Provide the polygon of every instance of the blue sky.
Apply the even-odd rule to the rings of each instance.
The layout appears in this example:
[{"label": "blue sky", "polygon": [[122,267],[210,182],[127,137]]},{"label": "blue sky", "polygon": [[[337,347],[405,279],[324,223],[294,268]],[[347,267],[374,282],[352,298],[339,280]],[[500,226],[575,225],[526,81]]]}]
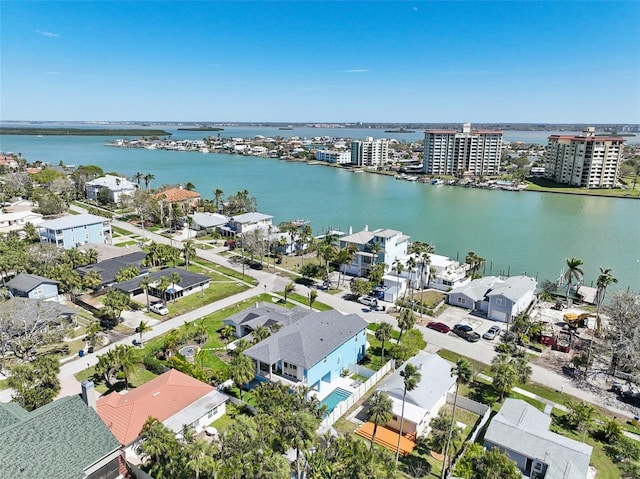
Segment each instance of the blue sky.
[{"label": "blue sky", "polygon": [[541,122],[640,123],[640,1],[454,2],[345,2],[292,2],[50,1],[40,2],[3,0],[0,5],[0,120],[81,120],[358,122]]}]

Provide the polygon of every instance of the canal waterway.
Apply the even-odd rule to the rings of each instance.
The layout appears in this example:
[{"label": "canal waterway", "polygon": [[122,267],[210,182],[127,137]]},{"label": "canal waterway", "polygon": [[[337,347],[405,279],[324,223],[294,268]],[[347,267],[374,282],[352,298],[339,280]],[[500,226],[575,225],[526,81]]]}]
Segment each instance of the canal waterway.
[{"label": "canal waterway", "polygon": [[[152,186],[192,182],[203,197],[212,198],[214,189],[221,188],[227,196],[245,188],[257,199],[259,211],[274,215],[274,223],[296,219],[310,219],[314,232],[321,233],[330,227],[341,230],[384,227],[403,231],[414,239],[434,244],[438,253],[463,260],[468,251],[474,251],[486,259],[485,274],[525,274],[556,280],[568,256],[584,260],[585,284],[595,283],[599,266],[610,268],[619,280],[618,288],[640,290],[640,202],[636,200],[528,192],[494,191],[447,186],[435,186],[396,180],[392,177],[363,173],[355,174],[343,169],[261,158],[222,154],[117,148],[104,146],[110,137],[0,136],[0,151],[20,152],[28,161],[41,160],[52,164],[99,165],[106,171],[119,172],[130,177],[138,171],[155,175]],[[336,136],[357,138],[394,136],[380,131],[308,128],[301,131],[244,127],[219,132],[224,137],[248,137],[257,134],[268,136]],[[544,143],[550,132],[505,132],[505,140]],[[218,132],[190,132],[167,130],[174,133],[174,138],[201,138]],[[411,141],[419,139],[421,133],[414,138],[402,136]]]}]

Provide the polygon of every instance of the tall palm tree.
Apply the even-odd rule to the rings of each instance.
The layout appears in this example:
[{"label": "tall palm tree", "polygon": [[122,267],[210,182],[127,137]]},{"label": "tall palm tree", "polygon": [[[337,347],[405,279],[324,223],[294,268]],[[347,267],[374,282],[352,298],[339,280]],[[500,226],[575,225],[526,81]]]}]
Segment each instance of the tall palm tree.
[{"label": "tall palm tree", "polygon": [[190,264],[190,260],[196,255],[196,248],[193,240],[186,240],[183,244],[182,254],[185,260],[186,269],[188,269]]},{"label": "tall palm tree", "polygon": [[417,367],[410,363],[407,363],[403,371],[400,372],[400,376],[403,377],[404,388],[403,391],[402,405],[399,430],[399,434],[397,444],[395,461],[398,462],[400,450],[400,444],[402,436],[404,417],[405,402],[406,398],[406,393],[415,389],[421,380],[421,374],[418,370]]},{"label": "tall palm tree", "polygon": [[400,329],[400,335],[399,333],[397,344],[399,344],[402,336],[404,332],[411,329],[415,326],[416,320],[412,310],[410,309],[404,309],[399,318],[398,319],[398,325]]},{"label": "tall palm tree", "polygon": [[169,279],[173,292],[173,297],[175,303],[177,296],[177,286],[182,280],[182,278],[179,273],[175,272],[174,272],[170,274]]},{"label": "tall palm tree", "polygon": [[369,407],[367,411],[367,420],[374,423],[374,427],[371,440],[371,447],[372,449],[374,444],[378,426],[386,424],[393,418],[392,407],[393,404],[391,399],[384,391],[375,391],[370,397],[368,401]]},{"label": "tall palm tree", "polygon": [[155,287],[155,289],[159,291],[164,305],[166,306],[166,292],[169,288],[171,284],[170,280],[165,276],[164,276],[160,278]]},{"label": "tall palm tree", "polygon": [[403,263],[399,260],[395,260],[393,264],[393,268],[396,274],[396,282],[399,293],[400,286],[399,288],[399,277],[402,272],[403,272],[404,268],[404,263]]},{"label": "tall palm tree", "polygon": [[391,339],[392,335],[393,328],[391,324],[383,321],[384,322],[379,323],[377,330],[375,332],[375,336],[381,343],[381,367],[384,363],[385,344]]},{"label": "tall palm tree", "polygon": [[577,284],[581,280],[584,274],[583,270],[579,267],[583,265],[582,260],[573,257],[569,259],[566,259],[566,263],[567,269],[564,275],[564,279],[567,284],[566,297],[567,305],[569,305],[569,296],[572,284],[573,279],[575,279]]},{"label": "tall palm tree", "polygon": [[149,311],[150,306],[149,293],[149,289],[153,281],[151,279],[148,275],[142,278],[139,282],[139,286],[142,288],[146,295],[147,311]]},{"label": "tall palm tree", "polygon": [[596,313],[596,330],[599,331],[601,330],[601,326],[600,309],[605,297],[607,287],[611,284],[618,283],[618,280],[612,274],[612,268],[605,268],[600,267],[600,274],[597,279],[597,287],[596,302],[597,306]]},{"label": "tall palm tree", "polygon": [[142,319],[136,329],[140,336],[140,344],[142,344],[142,339],[143,333],[144,333],[151,330],[152,329],[150,325]]},{"label": "tall palm tree", "polygon": [[230,376],[239,389],[240,400],[242,400],[242,387],[253,379],[255,372],[255,366],[253,360],[243,354],[235,354],[229,364],[229,370]]},{"label": "tall palm tree", "polygon": [[271,335],[271,331],[269,327],[265,326],[257,326],[253,332],[252,331],[252,335],[256,344],[262,341]]},{"label": "tall palm tree", "polygon": [[214,191],[214,203],[217,213],[220,209],[220,208],[222,197],[224,193],[222,189],[218,188],[217,187]]},{"label": "tall palm tree", "polygon": [[128,389],[129,383],[128,383],[130,375],[136,363],[136,354],[133,347],[126,345],[117,345],[114,349],[117,365],[117,367],[124,377],[125,385],[125,389]]},{"label": "tall palm tree", "polygon": [[313,307],[313,303],[316,301],[318,294],[319,293],[315,290],[311,290],[309,293],[309,306],[312,311]]},{"label": "tall palm tree", "polygon": [[467,359],[462,358],[457,361],[455,366],[451,369],[451,375],[456,377],[456,388],[454,400],[452,416],[447,440],[444,452],[443,465],[441,478],[445,479],[447,469],[448,458],[449,449],[452,438],[455,421],[455,415],[456,411],[459,388],[461,384],[467,384],[470,382],[473,375],[473,371],[471,365]]},{"label": "tall palm tree", "polygon": [[189,182],[187,182],[185,186],[185,189],[189,191],[191,191],[195,190],[195,185],[193,183]]},{"label": "tall palm tree", "polygon": [[139,188],[140,184],[140,183],[144,176],[141,172],[136,172],[134,176],[133,175],[133,179],[137,184]]},{"label": "tall palm tree", "polygon": [[409,282],[410,297],[412,306],[411,306],[413,309],[413,272],[414,272],[417,265],[415,259],[412,255],[407,261],[406,265],[408,274]]},{"label": "tall palm tree", "polygon": [[149,191],[150,187],[151,181],[155,179],[155,175],[148,173],[143,178],[145,185],[146,190]]},{"label": "tall palm tree", "polygon": [[287,302],[287,298],[289,294],[295,291],[295,284],[296,283],[290,282],[285,285],[284,292],[284,297],[285,305]]}]

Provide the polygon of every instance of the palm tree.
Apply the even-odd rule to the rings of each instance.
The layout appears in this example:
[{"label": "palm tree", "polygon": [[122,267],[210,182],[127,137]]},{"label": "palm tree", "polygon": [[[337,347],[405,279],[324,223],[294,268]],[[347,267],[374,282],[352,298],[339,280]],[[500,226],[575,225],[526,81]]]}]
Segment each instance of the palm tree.
[{"label": "palm tree", "polygon": [[461,384],[467,384],[472,380],[473,372],[471,365],[467,359],[461,358],[456,363],[455,367],[452,368],[451,373],[452,376],[456,376],[456,389],[454,399],[453,409],[451,421],[449,428],[449,432],[444,452],[442,473],[441,477],[444,479],[446,476],[449,448],[451,443],[454,425],[455,423],[455,415],[456,411],[459,388]]},{"label": "palm tree", "polygon": [[145,183],[146,190],[149,191],[150,187],[151,181],[155,179],[155,175],[148,173],[143,178],[143,179]]},{"label": "palm tree", "polygon": [[583,270],[579,267],[583,265],[582,260],[573,257],[566,260],[567,269],[564,274],[564,278],[567,284],[566,297],[567,305],[569,305],[569,297],[570,291],[572,284],[572,280],[575,279],[577,283],[581,280],[584,274]]},{"label": "palm tree", "polygon": [[396,344],[400,344],[400,340],[404,332],[411,329],[415,326],[416,320],[412,310],[410,309],[405,309],[401,314],[398,320],[398,325],[400,329],[400,333]]},{"label": "palm tree", "polygon": [[149,311],[150,305],[149,294],[149,290],[150,286],[153,282],[149,276],[147,275],[142,278],[139,282],[139,286],[142,288],[146,295],[147,311]]},{"label": "palm tree", "polygon": [[151,330],[152,329],[150,325],[142,319],[136,329],[140,336],[140,343],[142,346],[142,337],[143,333],[144,333]]},{"label": "palm tree", "polygon": [[381,343],[381,367],[384,363],[384,358],[385,346],[386,342],[390,340],[392,336],[393,327],[390,323],[386,322],[381,322],[378,326],[377,330],[375,332],[375,336]]},{"label": "palm tree", "polygon": [[[403,271],[405,266],[404,265],[400,260],[395,260],[393,264],[396,275],[396,282],[398,290],[398,293],[400,288],[399,284],[399,277],[402,272]],[[399,299],[399,298],[400,297],[396,298]]]},{"label": "palm tree", "polygon": [[102,327],[99,321],[92,321],[87,327],[86,333],[87,335],[87,342],[90,347],[95,347],[97,343],[99,333],[102,331]]},{"label": "palm tree", "polygon": [[287,302],[287,298],[289,294],[295,291],[295,285],[293,282],[289,282],[286,286],[285,284],[284,293],[284,299],[285,305]]},{"label": "palm tree", "polygon": [[518,373],[511,361],[509,354],[499,354],[492,359],[490,371],[494,374],[493,381],[493,387],[500,395],[500,402],[504,399],[505,394],[511,390],[518,381]]},{"label": "palm tree", "polygon": [[260,342],[265,339],[271,335],[271,330],[266,326],[257,326],[253,332],[252,331],[252,335],[256,344]]},{"label": "palm tree", "polygon": [[160,295],[164,305],[166,306],[166,292],[169,288],[171,284],[170,280],[165,276],[164,276],[160,278],[155,287],[156,290],[160,292]]},{"label": "palm tree", "polygon": [[214,204],[217,212],[220,210],[221,200],[224,193],[222,189],[216,188],[214,191]]},{"label": "palm tree", "polygon": [[136,181],[136,182],[139,188],[141,180],[143,180],[144,176],[141,172],[136,172],[134,176],[133,175],[133,180]]},{"label": "palm tree", "polygon": [[189,182],[187,182],[185,186],[185,188],[187,191],[191,191],[195,190],[195,185],[193,183]]},{"label": "palm tree", "polygon": [[597,288],[596,301],[597,305],[596,314],[596,330],[599,331],[601,330],[601,326],[600,309],[605,297],[607,287],[611,284],[618,283],[618,280],[612,274],[612,268],[605,268],[600,267],[600,274],[597,279]]},{"label": "palm tree", "polygon": [[396,450],[396,456],[395,461],[398,462],[400,450],[400,443],[402,436],[402,431],[403,427],[406,393],[416,388],[421,379],[421,374],[413,364],[407,363],[403,371],[400,372],[400,376],[403,377],[403,381],[404,385],[402,403],[401,415],[400,420],[399,433]]},{"label": "palm tree", "polygon": [[417,264],[413,256],[411,256],[407,261],[406,265],[407,267],[409,282],[410,297],[411,301],[412,309],[413,307],[413,273],[415,270]]},{"label": "palm tree", "polygon": [[118,370],[122,373],[125,383],[125,389],[128,389],[129,382],[129,377],[136,362],[136,356],[134,348],[130,346],[126,345],[117,345],[113,350],[115,354],[116,362]]},{"label": "palm tree", "polygon": [[239,388],[240,400],[242,400],[242,386],[243,386],[253,379],[255,372],[255,366],[253,360],[243,354],[236,354],[229,363],[229,369],[230,377]]},{"label": "palm tree", "polygon": [[[339,271],[342,275],[342,279],[344,282],[345,272],[344,267],[352,262],[355,256],[355,252],[357,251],[357,247],[354,245],[349,245],[345,248],[341,248],[336,254],[334,259],[335,263],[337,263]],[[340,281],[337,282],[340,283]]]},{"label": "palm tree", "polygon": [[84,288],[90,289],[94,289],[98,287],[102,282],[102,277],[96,270],[90,270],[82,276],[82,284]]},{"label": "palm tree", "polygon": [[308,412],[300,411],[299,412],[287,414],[286,422],[284,422],[284,427],[282,431],[282,439],[285,445],[296,450],[296,461],[297,479],[302,479],[301,451],[308,449],[315,442],[318,437],[316,431],[319,425],[319,421]]},{"label": "palm tree", "polygon": [[179,273],[175,272],[174,272],[170,274],[169,279],[170,282],[172,287],[174,303],[175,303],[177,296],[177,286],[182,280],[182,278]]},{"label": "palm tree", "polygon": [[375,391],[370,397],[368,401],[369,405],[367,412],[367,420],[374,423],[374,427],[371,440],[371,448],[374,444],[378,426],[386,424],[393,418],[392,407],[392,400],[384,391]]},{"label": "palm tree", "polygon": [[182,254],[185,260],[185,265],[187,270],[189,267],[191,258],[196,255],[196,248],[193,240],[186,240],[183,245]]}]

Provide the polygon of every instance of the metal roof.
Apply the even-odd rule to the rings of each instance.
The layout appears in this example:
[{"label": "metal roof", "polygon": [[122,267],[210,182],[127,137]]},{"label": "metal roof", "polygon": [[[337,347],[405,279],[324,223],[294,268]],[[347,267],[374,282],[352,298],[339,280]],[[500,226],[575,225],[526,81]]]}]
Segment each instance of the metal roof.
[{"label": "metal roof", "polygon": [[85,214],[71,215],[65,216],[55,219],[43,222],[37,227],[55,230],[62,230],[94,224],[100,224],[106,221],[111,221],[107,218],[101,217],[96,215],[84,213]]}]

